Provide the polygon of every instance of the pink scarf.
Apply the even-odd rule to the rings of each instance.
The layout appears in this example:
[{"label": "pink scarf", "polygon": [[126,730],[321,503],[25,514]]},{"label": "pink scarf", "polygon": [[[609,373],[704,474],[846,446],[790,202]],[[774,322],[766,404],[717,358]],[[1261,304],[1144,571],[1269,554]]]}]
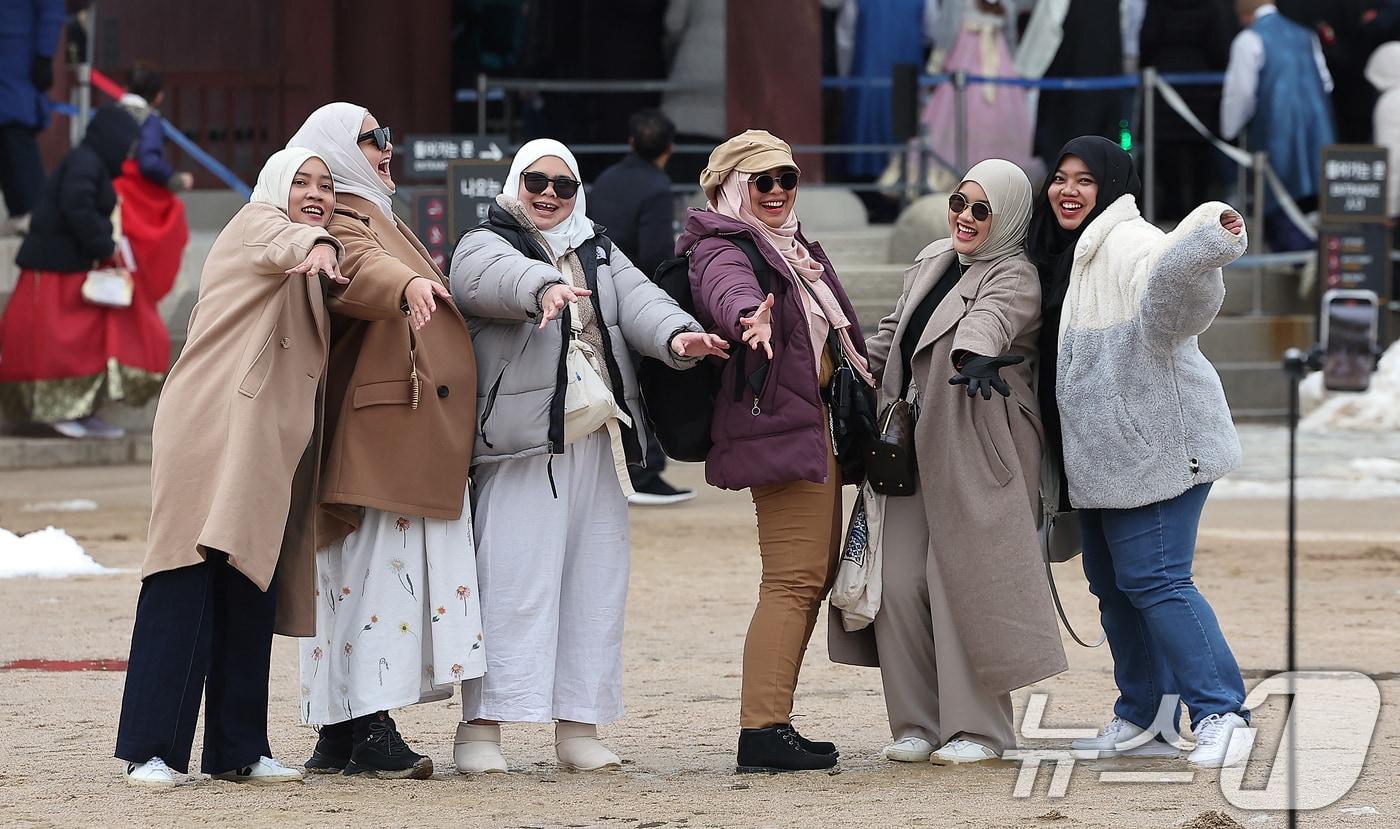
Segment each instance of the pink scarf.
[{"label": "pink scarf", "polygon": [[[748,188],[749,174],[731,171],[716,192],[716,200],[708,206],[712,211],[743,222],[748,225],[781,256],[792,274],[808,285],[816,302],[816,314],[837,331],[842,348],[857,374],[871,387],[875,386],[867,361],[856,349],[849,333],[850,324],[831,288],[822,280],[823,266],[815,260],[797,238],[798,222],[794,210],[780,228],[774,229],[758,218],[751,208]],[[813,347],[819,355],[823,339],[813,324]]]}]

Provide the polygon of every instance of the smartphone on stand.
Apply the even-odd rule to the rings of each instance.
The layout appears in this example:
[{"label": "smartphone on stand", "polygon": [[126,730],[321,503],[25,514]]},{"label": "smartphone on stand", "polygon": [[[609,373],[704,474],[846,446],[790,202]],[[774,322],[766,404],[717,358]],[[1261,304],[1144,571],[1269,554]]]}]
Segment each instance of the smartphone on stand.
[{"label": "smartphone on stand", "polygon": [[1371,375],[1374,371],[1379,332],[1379,297],[1375,292],[1367,290],[1335,289],[1325,292],[1322,302],[1321,336],[1324,350],[1323,376],[1325,389],[1335,391],[1362,392],[1368,390]]}]

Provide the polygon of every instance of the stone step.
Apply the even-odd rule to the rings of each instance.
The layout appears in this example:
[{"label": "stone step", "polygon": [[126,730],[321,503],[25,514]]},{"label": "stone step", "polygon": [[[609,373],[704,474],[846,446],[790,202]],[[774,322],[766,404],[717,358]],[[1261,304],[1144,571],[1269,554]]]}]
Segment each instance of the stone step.
[{"label": "stone step", "polygon": [[1220,313],[1224,315],[1262,314],[1305,314],[1313,311],[1314,305],[1311,300],[1298,296],[1299,276],[1294,270],[1272,270],[1245,268],[1225,270],[1226,296]]},{"label": "stone step", "polygon": [[112,440],[76,440],[60,437],[36,437],[10,436],[0,437],[0,469],[7,470],[84,466],[102,466],[149,463],[151,458],[151,439],[149,434],[130,434],[120,439]]},{"label": "stone step", "polygon": [[876,225],[857,230],[826,231],[817,239],[843,279],[849,268],[887,264],[889,243],[892,231],[889,225]]},{"label": "stone step", "polygon": [[1290,347],[1307,348],[1314,340],[1314,320],[1309,315],[1295,315],[1224,317],[1217,318],[1210,328],[1200,336],[1199,342],[1202,350],[1216,364],[1262,363],[1274,366],[1281,365],[1282,354]]},{"label": "stone step", "polygon": [[1281,361],[1267,363],[1250,363],[1216,364],[1220,376],[1232,414],[1236,419],[1270,419],[1286,417],[1288,405],[1288,382],[1282,369]]}]

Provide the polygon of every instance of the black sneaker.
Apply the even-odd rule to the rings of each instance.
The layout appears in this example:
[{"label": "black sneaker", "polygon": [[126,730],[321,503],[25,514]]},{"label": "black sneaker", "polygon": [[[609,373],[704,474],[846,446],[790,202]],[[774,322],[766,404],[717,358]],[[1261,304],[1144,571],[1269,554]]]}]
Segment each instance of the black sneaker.
[{"label": "black sneaker", "polygon": [[813,741],[806,738],[797,732],[796,728],[790,725],[789,727],[797,739],[799,744],[807,751],[814,754],[821,755],[839,754],[834,743],[823,741]]},{"label": "black sneaker", "polygon": [[737,760],[737,771],[741,773],[798,771],[830,769],[837,764],[838,758],[835,753],[823,754],[814,753],[803,747],[796,732],[787,723],[762,729],[741,729],[738,745]]},{"label": "black sneaker", "polygon": [[694,491],[675,488],[657,476],[651,481],[635,489],[635,493],[628,498],[629,504],[648,506],[661,506],[679,503],[693,499],[695,495]]},{"label": "black sneaker", "polygon": [[319,737],[310,759],[305,762],[304,767],[307,772],[321,774],[341,773],[349,763],[353,746],[353,727],[351,721],[344,722],[322,726],[319,730]]},{"label": "black sneaker", "polygon": [[348,776],[363,774],[378,778],[397,779],[428,779],[433,773],[433,765],[430,757],[413,752],[403,740],[391,718],[383,711],[354,721],[354,743],[349,761],[343,773]]}]

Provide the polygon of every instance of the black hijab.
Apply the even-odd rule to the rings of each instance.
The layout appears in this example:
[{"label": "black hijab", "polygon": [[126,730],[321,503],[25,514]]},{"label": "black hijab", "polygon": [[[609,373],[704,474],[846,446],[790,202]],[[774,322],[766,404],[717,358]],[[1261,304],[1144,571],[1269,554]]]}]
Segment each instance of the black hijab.
[{"label": "black hijab", "polygon": [[[1080,136],[1064,145],[1048,173],[1034,206],[1028,233],[1028,254],[1038,269],[1042,290],[1042,326],[1039,337],[1039,396],[1047,450],[1062,466],[1061,430],[1055,388],[1061,314],[1069,283],[1076,245],[1083,232],[1106,208],[1124,195],[1140,198],[1141,184],[1130,155],[1117,144],[1099,136]],[[1069,232],[1061,227],[1049,200],[1049,187],[1059,166],[1070,155],[1081,158],[1099,185],[1094,207],[1077,229]],[[1068,506],[1067,486],[1062,482],[1061,500],[1064,507]]]}]

